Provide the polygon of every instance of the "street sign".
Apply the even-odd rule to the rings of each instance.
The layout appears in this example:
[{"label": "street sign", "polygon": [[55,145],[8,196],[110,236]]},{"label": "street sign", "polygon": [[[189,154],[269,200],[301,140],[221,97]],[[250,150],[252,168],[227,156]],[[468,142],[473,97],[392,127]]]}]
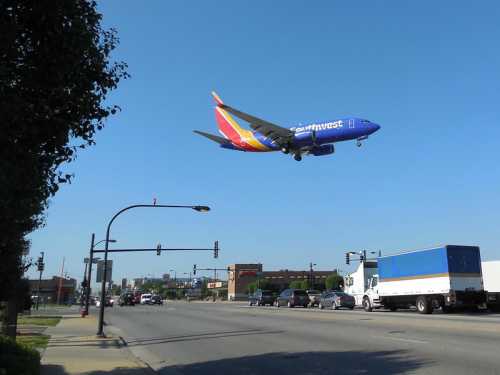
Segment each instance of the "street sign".
[{"label": "street sign", "polygon": [[89,262],[89,258],[87,257],[85,258],[84,259],[84,264],[88,264]]},{"label": "street sign", "polygon": [[[104,270],[104,260],[99,260],[97,263],[97,272],[96,281],[97,283],[102,282],[103,278]],[[107,267],[106,282],[110,282],[112,279],[112,269],[113,261],[108,259],[107,263]]]}]

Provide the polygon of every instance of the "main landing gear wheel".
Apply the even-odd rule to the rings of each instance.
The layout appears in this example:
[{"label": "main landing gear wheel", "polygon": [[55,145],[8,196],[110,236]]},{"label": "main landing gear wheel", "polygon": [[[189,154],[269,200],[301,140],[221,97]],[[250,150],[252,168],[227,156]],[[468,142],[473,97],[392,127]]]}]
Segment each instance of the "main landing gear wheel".
[{"label": "main landing gear wheel", "polygon": [[356,147],[361,147],[362,145],[361,141],[358,140],[356,144],[358,146]]},{"label": "main landing gear wheel", "polygon": [[302,156],[300,154],[296,154],[295,153],[294,158],[296,161],[300,161],[302,160]]}]

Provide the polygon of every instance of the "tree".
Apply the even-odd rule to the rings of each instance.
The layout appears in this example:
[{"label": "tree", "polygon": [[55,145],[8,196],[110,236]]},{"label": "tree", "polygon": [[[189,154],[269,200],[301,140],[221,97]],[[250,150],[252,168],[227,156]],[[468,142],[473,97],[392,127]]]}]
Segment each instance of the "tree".
[{"label": "tree", "polygon": [[328,276],[325,281],[325,285],[327,290],[338,289],[342,286],[343,286],[343,277],[339,275],[339,274],[335,272]]},{"label": "tree", "polygon": [[295,280],[291,282],[290,281],[289,288],[294,289],[302,289],[302,281],[300,280]]},{"label": "tree", "polygon": [[95,0],[5,0],[0,3],[0,114],[2,126],[0,137],[0,193],[1,199],[0,230],[0,302],[11,298],[22,273],[21,258],[22,251],[26,246],[25,236],[43,225],[49,198],[57,192],[60,184],[71,182],[72,175],[60,169],[64,164],[75,160],[78,150],[93,146],[95,133],[104,127],[105,120],[120,108],[104,104],[108,93],[117,87],[120,80],[128,77],[125,62],[110,62],[110,54],[118,42],[115,30],[104,30],[101,25],[102,15],[97,12]]},{"label": "tree", "polygon": [[257,280],[252,282],[247,285],[247,290],[249,294],[253,294],[257,289],[268,290],[273,290],[273,286],[269,280],[265,279],[259,279]]}]

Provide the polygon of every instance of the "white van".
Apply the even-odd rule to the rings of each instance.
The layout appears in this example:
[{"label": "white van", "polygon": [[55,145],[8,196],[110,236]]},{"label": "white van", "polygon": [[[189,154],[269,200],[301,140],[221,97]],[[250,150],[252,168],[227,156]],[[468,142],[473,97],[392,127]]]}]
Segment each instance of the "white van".
[{"label": "white van", "polygon": [[151,304],[152,300],[152,294],[142,294],[140,300],[140,304]]}]

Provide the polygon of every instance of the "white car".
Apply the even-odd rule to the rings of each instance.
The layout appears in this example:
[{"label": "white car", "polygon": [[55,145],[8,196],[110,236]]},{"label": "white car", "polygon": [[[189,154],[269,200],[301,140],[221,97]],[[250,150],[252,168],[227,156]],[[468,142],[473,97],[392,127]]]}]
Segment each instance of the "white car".
[{"label": "white car", "polygon": [[152,300],[152,294],[142,294],[140,300],[140,304],[151,304]]}]

